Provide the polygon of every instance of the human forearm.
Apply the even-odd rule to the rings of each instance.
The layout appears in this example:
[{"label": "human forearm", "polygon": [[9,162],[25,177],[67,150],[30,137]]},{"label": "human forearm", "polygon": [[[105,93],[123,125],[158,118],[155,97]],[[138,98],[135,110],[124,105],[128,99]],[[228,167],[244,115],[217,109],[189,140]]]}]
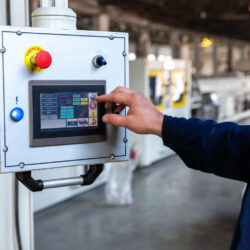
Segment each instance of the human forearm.
[{"label": "human forearm", "polygon": [[197,169],[202,171],[216,174],[216,175],[248,182],[250,179],[250,169],[247,162],[250,160],[250,126],[242,126],[232,123],[217,123],[214,121],[202,121],[198,119],[188,119],[165,116],[163,124],[163,140],[164,144],[174,150],[190,168]]},{"label": "human forearm", "polygon": [[[99,102],[104,102],[107,110],[118,104],[116,111],[117,114],[107,114],[103,116],[103,121],[112,125],[125,127],[136,133],[143,134],[152,134],[162,136],[164,144],[172,149],[182,158],[186,165],[192,168],[222,176],[234,179],[246,181],[250,181],[250,170],[249,166],[250,158],[250,126],[242,126],[232,123],[223,123],[219,124],[214,121],[202,121],[198,119],[192,119],[178,118],[167,116],[164,117],[142,93],[127,88],[119,87],[109,94],[97,97],[96,100]],[[125,107],[129,108],[126,115],[119,114]]]}]

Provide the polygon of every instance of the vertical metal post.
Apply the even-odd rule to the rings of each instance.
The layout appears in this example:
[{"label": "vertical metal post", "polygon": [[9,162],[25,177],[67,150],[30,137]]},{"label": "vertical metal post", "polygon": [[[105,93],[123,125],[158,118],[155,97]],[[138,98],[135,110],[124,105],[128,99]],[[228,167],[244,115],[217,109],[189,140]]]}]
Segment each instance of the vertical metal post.
[{"label": "vertical metal post", "polygon": [[9,0],[10,6],[10,24],[13,26],[29,26],[29,7],[28,0]]},{"label": "vertical metal post", "polygon": [[8,14],[7,9],[7,1],[5,0],[0,0],[0,24],[2,25],[6,25],[7,23],[7,18]]},{"label": "vertical metal post", "polygon": [[137,56],[140,58],[147,58],[147,57],[150,52],[151,44],[151,40],[149,31],[145,28],[140,30],[139,38],[138,39],[136,48],[137,52]]},{"label": "vertical metal post", "polygon": [[[15,179],[12,173],[11,175],[4,175],[0,176],[0,184],[1,190],[6,190],[5,195],[1,195],[0,206],[1,206],[0,221],[1,221],[0,226],[0,249],[17,250],[17,245],[16,230],[14,221],[14,208],[15,202],[14,197],[14,191]],[[23,249],[28,250],[34,250],[34,233],[33,210],[33,198],[32,193],[25,188],[19,185],[19,214],[21,214],[19,219],[21,236],[22,245]],[[8,13],[9,17],[10,25],[15,26],[29,26],[29,0],[8,0],[9,6],[9,14],[6,9],[3,11],[1,8],[0,12],[4,11],[6,17]],[[6,232],[7,236],[2,239],[1,240],[1,236],[5,235],[2,232]]]},{"label": "vertical metal post", "polygon": [[240,61],[244,61],[244,48],[243,44],[241,44],[240,48],[241,58],[240,56]]},{"label": "vertical metal post", "polygon": [[68,0],[40,0],[40,7],[55,7],[64,8],[68,8]]},{"label": "vertical metal post", "polygon": [[200,74],[201,65],[200,64],[200,44],[201,40],[200,37],[195,37],[194,40],[194,65],[196,69],[196,75],[199,76]]},{"label": "vertical metal post", "polygon": [[228,47],[228,51],[227,66],[227,71],[228,73],[232,73],[233,68],[232,61],[232,49],[233,47],[231,42],[229,41]]},{"label": "vertical metal post", "polygon": [[191,52],[189,44],[189,37],[186,35],[185,35],[182,40],[180,44],[180,58],[186,60],[190,60],[191,58]]},{"label": "vertical metal post", "polygon": [[55,7],[68,8],[68,0],[55,0]]},{"label": "vertical metal post", "polygon": [[50,7],[54,6],[54,0],[40,0],[40,7]]},{"label": "vertical metal post", "polygon": [[103,13],[99,14],[98,15],[93,17],[93,28],[94,30],[105,31],[109,31],[110,27],[110,19],[108,15]]},{"label": "vertical metal post", "polygon": [[[12,250],[16,249],[16,245],[15,244],[16,240],[16,236],[15,231],[13,226],[14,216],[13,203],[14,205],[14,175],[12,174],[8,174],[4,175],[0,175],[0,190],[6,190],[0,194],[0,222],[1,220],[0,227],[0,249],[5,249]],[[5,0],[0,0],[0,25],[6,25],[7,23],[7,17],[9,13],[8,14],[7,1]]]},{"label": "vertical metal post", "polygon": [[217,47],[218,43],[217,39],[214,39],[213,50],[213,74],[215,78],[218,74],[218,64],[217,51]]},{"label": "vertical metal post", "polygon": [[170,44],[172,51],[172,56],[175,60],[176,59],[180,58],[180,40],[179,36],[180,36],[179,32],[175,31],[171,31],[170,34]]}]

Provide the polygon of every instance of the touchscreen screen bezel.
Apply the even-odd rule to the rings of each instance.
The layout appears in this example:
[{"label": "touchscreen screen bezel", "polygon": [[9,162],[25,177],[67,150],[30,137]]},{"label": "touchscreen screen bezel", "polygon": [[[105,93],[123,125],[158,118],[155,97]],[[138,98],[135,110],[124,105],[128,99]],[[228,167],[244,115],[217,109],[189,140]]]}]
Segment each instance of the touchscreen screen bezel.
[{"label": "touchscreen screen bezel", "polygon": [[42,131],[40,124],[41,124],[40,107],[40,93],[52,93],[73,92],[71,93],[80,92],[97,93],[97,95],[101,95],[106,93],[106,81],[102,80],[97,81],[89,80],[75,81],[29,81],[30,113],[30,119],[31,137],[30,143],[31,147],[51,146],[60,145],[74,144],[85,143],[91,143],[98,142],[106,140],[106,126],[102,121],[102,117],[105,113],[104,103],[98,103],[98,108],[97,127],[82,127],[78,129],[73,128],[71,129],[47,131]]}]

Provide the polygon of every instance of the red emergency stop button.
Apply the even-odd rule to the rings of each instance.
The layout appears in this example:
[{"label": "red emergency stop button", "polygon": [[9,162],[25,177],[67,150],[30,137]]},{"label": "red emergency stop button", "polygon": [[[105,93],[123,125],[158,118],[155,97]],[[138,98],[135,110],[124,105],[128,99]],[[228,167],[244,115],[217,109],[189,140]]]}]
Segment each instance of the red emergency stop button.
[{"label": "red emergency stop button", "polygon": [[52,58],[49,52],[48,52],[41,47],[36,45],[34,46],[32,46],[27,49],[24,55],[24,62],[27,69],[33,73],[39,73],[50,66],[52,62]]},{"label": "red emergency stop button", "polygon": [[47,68],[51,65],[52,61],[52,58],[49,52],[45,51],[42,51],[38,52],[35,56],[35,62],[36,66],[42,69],[46,69]]}]

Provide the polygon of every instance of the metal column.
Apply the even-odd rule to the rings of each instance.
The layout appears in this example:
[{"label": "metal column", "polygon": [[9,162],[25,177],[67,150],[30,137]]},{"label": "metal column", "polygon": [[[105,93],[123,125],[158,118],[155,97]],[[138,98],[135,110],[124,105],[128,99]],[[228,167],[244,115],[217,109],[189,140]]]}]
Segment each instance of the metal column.
[{"label": "metal column", "polygon": [[[0,176],[0,190],[5,190],[1,193],[0,200],[0,249],[9,250],[17,250],[17,241],[15,223],[15,179],[13,174],[5,174]],[[25,188],[19,185],[19,212],[22,216],[21,215],[19,219],[21,236],[22,242],[22,246],[23,250],[34,250],[33,209],[33,198],[32,193]],[[28,26],[29,20],[28,0],[0,0],[0,24],[3,25]]]}]

